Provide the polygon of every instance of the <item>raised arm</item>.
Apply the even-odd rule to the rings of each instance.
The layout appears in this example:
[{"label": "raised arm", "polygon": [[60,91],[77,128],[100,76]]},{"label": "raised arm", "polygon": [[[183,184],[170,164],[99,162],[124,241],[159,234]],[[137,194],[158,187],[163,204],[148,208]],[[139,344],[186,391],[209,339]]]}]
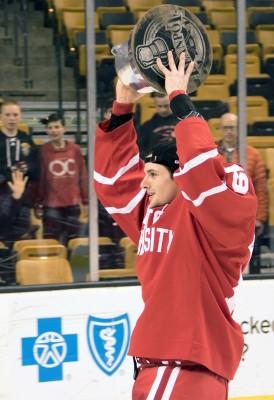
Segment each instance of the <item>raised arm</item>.
[{"label": "raised arm", "polygon": [[248,241],[250,245],[253,239],[256,214],[256,198],[251,180],[240,165],[232,164],[224,164],[222,159],[219,155],[208,125],[196,111],[189,97],[186,93],[187,85],[193,67],[192,63],[184,73],[185,61],[184,55],[182,53],[178,69],[175,65],[172,54],[169,52],[169,69],[163,66],[160,60],[157,61],[158,66],[165,76],[166,90],[171,100],[171,110],[182,121],[177,124],[175,131],[176,136],[177,152],[180,162],[180,168],[175,172],[174,176],[188,207],[193,215],[208,234],[209,240],[213,240],[221,246],[237,246]]},{"label": "raised arm", "polygon": [[139,151],[136,142],[137,139],[132,117],[134,102],[143,95],[124,85],[118,80],[116,88],[116,100],[113,104],[112,111],[112,115],[109,121],[104,121],[98,125],[96,132],[94,184],[97,195],[103,205],[129,237],[137,243],[139,238],[139,233],[143,216],[145,197],[145,191],[140,188],[140,183],[143,177],[143,163],[139,156]]}]

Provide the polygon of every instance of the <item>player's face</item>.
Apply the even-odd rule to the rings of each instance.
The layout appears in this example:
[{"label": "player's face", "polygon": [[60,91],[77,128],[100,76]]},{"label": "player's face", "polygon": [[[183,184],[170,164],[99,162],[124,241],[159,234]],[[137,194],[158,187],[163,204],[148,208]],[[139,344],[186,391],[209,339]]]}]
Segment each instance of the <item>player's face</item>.
[{"label": "player's face", "polygon": [[152,163],[146,163],[144,171],[146,175],[141,183],[142,188],[146,189],[147,193],[149,197],[149,203],[150,207],[156,207],[164,205],[171,202],[176,196],[178,191],[178,188],[169,171],[166,167],[160,164]]},{"label": "player's face", "polygon": [[169,98],[170,97],[166,96],[164,97],[155,97],[154,99],[157,113],[162,117],[166,117],[170,115],[171,115],[172,111],[171,112]]},{"label": "player's face", "polygon": [[49,136],[51,142],[55,142],[58,143],[63,139],[65,131],[65,127],[63,125],[61,121],[53,121],[55,122],[50,122],[47,126],[47,133]]},{"label": "player's face", "polygon": [[21,111],[19,105],[7,104],[2,107],[1,114],[1,120],[4,128],[9,131],[13,131],[17,128],[17,124],[20,122],[21,118]]}]

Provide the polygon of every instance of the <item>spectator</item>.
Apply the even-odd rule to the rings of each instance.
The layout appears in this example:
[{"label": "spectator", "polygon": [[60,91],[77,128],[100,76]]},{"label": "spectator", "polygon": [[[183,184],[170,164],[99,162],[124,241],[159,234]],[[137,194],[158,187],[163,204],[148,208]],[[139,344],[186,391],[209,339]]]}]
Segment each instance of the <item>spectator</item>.
[{"label": "spectator", "polygon": [[138,128],[138,145],[140,150],[140,154],[143,159],[150,151],[153,146],[162,141],[168,141],[166,140],[174,141],[174,128],[178,121],[172,112],[170,108],[170,104],[168,96],[157,92],[155,92],[150,95],[153,97],[156,109],[156,113],[151,118]]},{"label": "spectator", "polygon": [[[28,177],[21,171],[17,169],[11,172],[11,181],[7,182],[7,186],[5,187],[5,191],[0,191],[0,240],[7,242],[7,235],[14,236],[14,221],[21,206],[22,199],[28,179]],[[0,249],[0,284],[15,284],[15,262],[16,256],[12,249],[4,247]],[[8,232],[6,231],[8,226]]]},{"label": "spectator", "polygon": [[[268,216],[268,205],[269,201],[268,196],[267,181],[266,168],[258,150],[251,146],[247,146],[246,158],[247,160],[247,170],[252,180],[257,197],[258,203],[256,222],[255,239],[254,248],[250,262],[249,273],[260,273],[260,247],[267,222]],[[223,137],[218,143],[218,149],[227,162],[233,163],[238,162],[238,153],[237,149],[238,133],[237,128],[238,124],[237,115],[230,113],[225,113],[221,118],[221,130]]]},{"label": "spectator", "polygon": [[[247,146],[247,171],[251,177],[258,200],[258,204],[256,224],[256,235],[258,236],[262,235],[268,216],[268,196],[267,181],[266,168],[258,150],[251,146]],[[230,113],[226,113],[221,118],[221,130],[223,137],[218,143],[218,149],[228,163],[229,162],[234,163],[239,161],[238,159],[237,142],[238,136],[237,125],[238,127],[237,115]]]},{"label": "spectator", "polygon": [[36,216],[43,216],[43,229],[45,238],[54,238],[66,244],[68,240],[79,235],[80,221],[80,203],[83,207],[83,217],[87,217],[88,211],[88,183],[87,172],[84,159],[81,153],[80,147],[76,144],[65,140],[65,123],[62,115],[55,113],[40,121],[46,125],[47,133],[49,137],[49,142],[41,145],[41,172],[39,194],[36,210]]},{"label": "spectator", "polygon": [[31,229],[30,210],[33,205],[33,198],[37,185],[39,174],[38,166],[39,168],[37,147],[34,143],[30,135],[17,129],[21,119],[21,107],[16,101],[10,101],[4,101],[1,106],[1,111],[0,115],[2,124],[0,134],[0,157],[1,161],[0,170],[0,192],[5,196],[9,191],[8,181],[12,181],[12,172],[18,170],[22,172],[24,176],[28,176],[28,183],[26,186],[20,202],[20,207],[17,207],[14,217],[7,231],[6,240],[6,244],[11,245],[15,240],[32,237]]}]

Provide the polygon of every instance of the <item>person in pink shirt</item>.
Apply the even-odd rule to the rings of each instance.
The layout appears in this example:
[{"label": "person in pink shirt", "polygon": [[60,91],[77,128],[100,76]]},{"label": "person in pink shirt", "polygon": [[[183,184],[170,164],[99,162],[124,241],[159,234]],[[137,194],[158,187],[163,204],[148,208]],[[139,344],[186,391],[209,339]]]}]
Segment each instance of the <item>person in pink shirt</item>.
[{"label": "person in pink shirt", "polygon": [[41,172],[40,179],[39,198],[36,208],[36,214],[42,215],[43,221],[43,230],[45,238],[54,238],[64,243],[70,239],[78,236],[80,224],[80,205],[82,205],[84,217],[88,214],[88,182],[87,171],[84,158],[78,145],[65,139],[65,124],[62,115],[56,113],[50,115],[47,119],[42,121],[46,126],[49,141],[41,146],[40,157],[40,162]]}]

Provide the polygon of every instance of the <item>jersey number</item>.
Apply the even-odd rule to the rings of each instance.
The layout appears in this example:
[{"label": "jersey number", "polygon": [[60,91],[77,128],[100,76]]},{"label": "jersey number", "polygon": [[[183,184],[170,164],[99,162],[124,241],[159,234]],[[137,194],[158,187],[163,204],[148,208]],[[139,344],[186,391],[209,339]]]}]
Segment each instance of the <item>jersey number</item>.
[{"label": "jersey number", "polygon": [[234,172],[233,175],[232,186],[234,191],[238,193],[245,194],[248,192],[249,183],[247,175],[243,172]]}]

